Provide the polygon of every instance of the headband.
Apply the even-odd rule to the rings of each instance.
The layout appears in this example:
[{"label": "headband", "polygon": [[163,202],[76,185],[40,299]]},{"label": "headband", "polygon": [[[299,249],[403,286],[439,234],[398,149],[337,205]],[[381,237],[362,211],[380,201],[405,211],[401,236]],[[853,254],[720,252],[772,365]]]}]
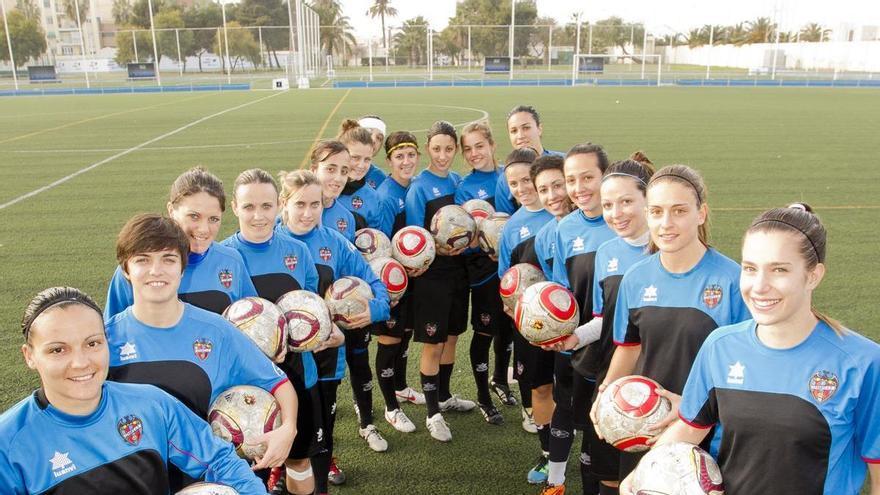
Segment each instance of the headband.
[{"label": "headband", "polygon": [[369,129],[375,129],[379,131],[385,136],[387,127],[385,123],[380,119],[373,117],[366,117],[358,120],[358,124],[362,127]]},{"label": "headband", "polygon": [[[801,233],[805,237],[806,237],[812,248],[817,257],[817,261],[821,261],[819,258],[819,254],[815,244],[811,237],[804,230],[797,226],[791,223],[781,219],[775,219],[771,218],[769,219],[764,219],[760,221],[755,223],[752,227],[753,228],[765,223],[776,222],[784,224]],[[803,211],[807,211],[802,208],[795,207],[792,209],[799,209]]]},{"label": "headband", "polygon": [[697,196],[698,202],[702,203],[703,199],[699,189],[693,181],[686,177],[678,174],[671,173],[667,173],[660,176],[655,176],[658,180],[667,177],[675,177],[680,179],[688,183],[692,187],[695,192]]},{"label": "headband", "polygon": [[634,179],[643,185],[647,186],[646,182],[641,178],[635,175],[621,172],[611,172],[613,173],[608,173],[602,178],[602,182],[609,178],[613,176],[619,176],[628,177]]},{"label": "headband", "polygon": [[412,147],[418,150],[418,147],[416,143],[405,141],[407,142],[402,142],[394,146],[387,151],[387,155],[389,158],[391,154],[396,150],[400,148],[407,147]]},{"label": "headband", "polygon": [[87,301],[79,297],[66,297],[46,306],[40,309],[33,314],[30,319],[22,324],[22,332],[26,340],[28,339],[30,330],[33,323],[40,315],[53,308],[62,304],[67,304],[74,303],[83,305],[98,312],[100,314],[101,313],[100,309]]}]

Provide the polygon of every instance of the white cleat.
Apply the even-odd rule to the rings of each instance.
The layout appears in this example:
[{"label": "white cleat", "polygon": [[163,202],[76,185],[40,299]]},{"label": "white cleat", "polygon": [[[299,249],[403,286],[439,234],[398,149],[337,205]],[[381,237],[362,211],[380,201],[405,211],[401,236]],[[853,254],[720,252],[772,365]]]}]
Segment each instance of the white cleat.
[{"label": "white cleat", "polygon": [[409,433],[415,431],[416,427],[412,421],[405,414],[402,409],[399,408],[392,411],[385,410],[384,416],[387,422],[398,431],[405,433]]},{"label": "white cleat", "polygon": [[449,411],[466,412],[470,411],[476,408],[476,402],[460,398],[456,395],[452,395],[450,398],[439,403],[441,412]]},{"label": "white cleat", "polygon": [[522,408],[522,426],[525,431],[533,434],[537,434],[537,428],[534,422],[533,417],[531,410],[527,410],[526,408]]},{"label": "white cleat", "polygon": [[420,405],[425,405],[425,398],[424,394],[416,391],[410,387],[406,388],[395,392],[396,395],[399,401],[409,402],[413,404]]},{"label": "white cleat", "polygon": [[437,440],[443,442],[449,442],[452,438],[451,432],[441,413],[438,413],[433,416],[426,419],[426,425],[432,437]]},{"label": "white cleat", "polygon": [[371,424],[364,428],[359,428],[359,435],[366,440],[370,448],[371,449],[376,452],[385,452],[388,447],[388,443],[381,435],[375,425]]}]

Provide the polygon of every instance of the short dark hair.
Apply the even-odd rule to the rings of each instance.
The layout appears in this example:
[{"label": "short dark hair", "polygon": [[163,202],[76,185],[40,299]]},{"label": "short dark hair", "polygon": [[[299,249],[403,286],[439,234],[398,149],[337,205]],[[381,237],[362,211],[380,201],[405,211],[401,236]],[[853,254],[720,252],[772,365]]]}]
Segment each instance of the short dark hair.
[{"label": "short dark hair", "polygon": [[518,113],[528,113],[532,116],[535,121],[535,125],[541,125],[541,122],[539,114],[533,106],[529,105],[518,105],[509,112],[507,116],[507,121],[509,121],[512,116]]},{"label": "short dark hair", "polygon": [[564,160],[561,156],[555,155],[544,155],[539,157],[534,161],[530,170],[530,177],[533,183],[534,183],[538,175],[542,172],[549,170],[557,170],[564,175]]},{"label": "short dark hair", "polygon": [[137,254],[156,252],[168,249],[177,251],[181,257],[182,271],[186,268],[189,251],[189,243],[186,235],[175,221],[157,214],[140,214],[129,220],[122,228],[117,238],[116,247],[116,259],[123,271],[127,273],[126,262]]},{"label": "short dark hair", "polygon": [[516,163],[523,163],[531,165],[538,157],[538,153],[532,148],[520,148],[512,151],[508,154],[505,160],[505,165],[509,166]]},{"label": "short dark hair", "polygon": [[21,324],[21,330],[26,342],[29,342],[30,333],[34,321],[42,314],[50,309],[58,308],[62,309],[68,306],[76,304],[84,306],[93,310],[97,313],[102,322],[103,328],[103,320],[102,311],[93,299],[79,289],[71,287],[52,287],[43,290],[36,294],[28,304],[24,313]]},{"label": "short dark hair", "polygon": [[581,154],[595,154],[597,158],[600,171],[604,174],[609,165],[609,160],[607,154],[601,145],[588,142],[585,143],[577,144],[570,149],[565,156],[566,159],[573,156]]},{"label": "short dark hair", "polygon": [[171,187],[169,197],[169,204],[175,205],[184,198],[202,192],[204,192],[216,198],[220,204],[221,212],[225,211],[226,203],[226,197],[222,181],[214,175],[201,166],[197,166],[188,170],[176,178]]},{"label": "short dark hair", "polygon": [[441,120],[434,123],[428,131],[426,139],[426,143],[429,144],[432,138],[438,135],[446,135],[452,138],[457,147],[458,136],[453,125],[447,121]]}]

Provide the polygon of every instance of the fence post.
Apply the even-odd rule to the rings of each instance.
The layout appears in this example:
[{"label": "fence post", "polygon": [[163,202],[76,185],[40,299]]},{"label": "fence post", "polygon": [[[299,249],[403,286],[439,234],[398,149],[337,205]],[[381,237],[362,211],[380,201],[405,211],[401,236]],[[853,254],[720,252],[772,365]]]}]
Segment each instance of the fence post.
[{"label": "fence post", "polygon": [[709,46],[707,55],[706,70],[706,74],[705,79],[708,80],[710,76],[711,58],[712,51],[714,42],[714,25],[710,25],[710,35]]},{"label": "fence post", "polygon": [[575,54],[573,58],[572,65],[572,86],[575,86],[578,73],[579,65],[580,48],[581,26],[581,22],[580,15],[578,15],[576,20],[577,24],[576,33],[576,45]]},{"label": "fence post", "polygon": [[549,40],[549,46],[547,51],[548,55],[548,72],[552,72],[552,46],[553,28],[552,24],[548,26]]},{"label": "fence post", "polygon": [[592,49],[593,29],[593,25],[589,23],[588,44],[588,55],[592,55]]},{"label": "fence post", "polygon": [[367,42],[368,44],[368,54],[369,74],[369,78],[370,82],[373,82],[373,76],[372,43],[372,38],[368,38]]},{"label": "fence post", "polygon": [[15,90],[19,90],[16,68],[15,60],[13,54],[10,31],[9,30],[7,16],[6,12],[5,5],[2,0],[0,0],[0,9],[2,9],[2,14],[4,22],[5,34],[10,58],[10,62],[12,66],[13,77],[14,81],[14,86]]},{"label": "fence post", "polygon": [[175,28],[175,34],[177,47],[179,74],[182,78],[183,70],[183,61],[180,46],[179,33],[179,29]]},{"label": "fence post", "polygon": [[132,35],[133,42],[133,46],[135,58],[135,62],[139,64],[139,58],[137,44],[136,34],[137,34],[135,30],[131,30],[130,32]]},{"label": "fence post", "polygon": [[515,28],[515,4],[516,0],[511,0],[511,18],[510,22],[509,43],[509,54],[510,62],[509,79],[513,81],[514,75],[514,68],[515,64],[514,57],[514,46],[515,36],[514,32]]},{"label": "fence post", "polygon": [[472,58],[471,31],[471,25],[468,25],[468,71],[471,71]]},{"label": "fence post", "polygon": [[227,83],[231,85],[231,58],[229,53],[228,32],[225,9],[225,3],[221,2],[221,7],[223,27],[223,33],[225,48],[225,58],[227,77]]},{"label": "fence post", "polygon": [[643,41],[642,60],[641,75],[641,79],[644,80],[645,76],[646,51],[647,47],[647,30],[643,23]]},{"label": "fence post", "polygon": [[153,52],[154,58],[155,70],[157,81],[157,85],[160,86],[162,85],[161,80],[159,64],[158,49],[155,30],[154,26],[152,8],[152,0],[148,0],[148,11],[149,15],[151,36],[153,45]]},{"label": "fence post", "polygon": [[[84,39],[84,34],[81,20],[79,10],[79,0],[74,0],[74,4],[76,12],[76,19],[80,36],[80,41],[82,56],[83,70],[85,77],[87,88],[90,88],[90,82],[88,72],[88,67],[86,61],[86,53]],[[7,31],[8,34],[8,28]]]},{"label": "fence post", "polygon": [[258,33],[260,49],[260,56],[261,66],[265,66],[266,57],[265,57],[264,53],[264,49],[262,33],[262,26],[258,26]]}]

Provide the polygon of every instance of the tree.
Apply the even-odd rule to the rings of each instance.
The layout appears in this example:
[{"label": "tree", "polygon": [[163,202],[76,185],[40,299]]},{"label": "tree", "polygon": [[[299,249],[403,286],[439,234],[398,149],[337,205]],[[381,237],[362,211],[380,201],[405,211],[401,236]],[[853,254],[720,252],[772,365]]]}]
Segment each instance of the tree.
[{"label": "tree", "polygon": [[132,20],[133,14],[132,6],[128,0],[113,0],[112,13],[115,24],[119,25],[130,24]]},{"label": "tree", "polygon": [[[149,61],[153,60],[152,40],[151,33],[137,26],[125,25],[118,27],[116,38],[116,54],[114,59],[121,67],[132,62]],[[135,44],[138,46],[135,54]]]},{"label": "tree", "polygon": [[321,29],[320,38],[322,50],[325,55],[336,55],[341,57],[344,65],[348,63],[346,51],[351,54],[356,43],[349,17],[342,15],[341,5],[335,0],[315,0],[311,6],[318,14],[321,26],[326,26]]},{"label": "tree", "polygon": [[187,50],[187,55],[197,56],[199,65],[199,71],[203,72],[202,63],[202,57],[212,49],[216,42],[217,31],[216,27],[222,25],[222,14],[220,6],[214,3],[198,4],[198,2],[183,12],[183,18],[186,26],[192,28],[215,28],[213,29],[193,29],[193,42],[191,46],[191,52]]},{"label": "tree", "polygon": [[383,48],[387,48],[386,38],[385,17],[396,17],[398,13],[397,9],[390,6],[390,0],[374,0],[374,3],[367,12],[372,18],[379,16],[381,21]]},{"label": "tree", "polygon": [[393,39],[393,43],[396,53],[402,53],[406,54],[409,66],[419,65],[421,60],[427,56],[426,51],[427,30],[428,24],[426,19],[420,15],[414,18],[406,20],[401,27],[399,32],[394,35]]},{"label": "tree", "polygon": [[[550,37],[551,30],[556,30],[556,22],[554,18],[550,17],[539,17],[535,19],[535,29],[529,38],[529,48],[530,52],[543,59],[546,64],[552,55],[549,49],[551,41]],[[556,38],[554,32],[554,40],[557,45],[560,41]]]},{"label": "tree", "polygon": [[39,25],[41,16],[41,11],[35,0],[17,0],[15,8],[23,14],[27,19],[36,21]]},{"label": "tree", "polygon": [[727,28],[727,35],[726,42],[738,46],[745,44],[749,38],[749,32],[744,23],[741,22]]},{"label": "tree", "polygon": [[153,0],[150,2],[147,0],[136,0],[132,7],[131,18],[132,25],[146,29],[150,29],[149,4],[152,3],[152,11],[155,23],[155,17],[165,6],[165,0]]},{"label": "tree", "polygon": [[640,24],[638,25],[631,25],[625,24],[623,19],[619,17],[613,16],[606,19],[600,20],[596,22],[593,28],[593,53],[600,53],[607,52],[608,49],[619,48],[625,54],[629,54],[627,48],[632,40],[633,45],[641,46],[644,35],[644,26]]},{"label": "tree", "polygon": [[820,42],[829,39],[831,34],[831,30],[823,28],[823,26],[817,23],[809,23],[800,30],[800,41],[807,42]]},{"label": "tree", "polygon": [[[185,63],[187,52],[192,50],[191,46],[193,42],[193,32],[183,29],[185,25],[181,11],[175,7],[171,7],[159,12],[154,19],[158,48],[158,54],[160,63],[163,56],[167,56],[181,63]],[[159,29],[176,29],[179,31],[159,31]],[[178,57],[178,39],[180,46],[180,57]]]},{"label": "tree", "polygon": [[77,20],[77,3],[79,8],[79,21],[84,24],[89,21],[88,17],[89,9],[89,0],[62,0],[62,13],[69,19],[75,23]]},{"label": "tree", "polygon": [[[47,47],[45,34],[38,20],[30,19],[23,13],[16,9],[8,12],[7,21],[12,42],[13,54],[16,66],[22,67],[31,59],[37,58],[46,53]],[[0,61],[9,61],[9,49],[7,43],[5,28],[2,22],[0,22]]]},{"label": "tree", "polygon": [[[511,13],[511,3],[506,0],[463,0],[457,3],[455,16],[450,19],[450,25],[495,25],[506,26],[501,28],[483,27],[476,27],[472,28],[471,42],[473,51],[477,54],[484,56],[508,55],[509,31],[507,27],[510,23]],[[515,38],[514,55],[519,56],[527,55],[531,36],[534,31],[534,25],[537,18],[537,9],[534,0],[517,2],[515,10],[515,22],[517,29]]]},{"label": "tree", "polygon": [[760,17],[755,20],[747,23],[749,35],[747,41],[749,43],[768,43],[773,40],[777,27],[768,17]]},{"label": "tree", "polygon": [[[255,66],[259,64],[260,56],[260,50],[258,42],[254,39],[253,35],[248,29],[240,29],[241,25],[236,21],[231,21],[227,23],[227,32],[217,40],[214,49],[216,53],[222,53],[229,58],[230,68],[230,72],[235,70],[237,66],[242,65],[244,61],[249,61]],[[223,63],[225,68],[226,61],[224,56]],[[228,46],[225,44],[228,38]]]},{"label": "tree", "polygon": [[[289,21],[287,8],[287,4],[277,0],[243,0],[239,5],[236,19],[244,26],[276,26],[287,25]],[[276,64],[280,67],[277,56],[277,50],[289,47],[290,40],[289,29],[267,29],[262,31],[262,38],[266,51],[270,54],[269,63],[271,68],[273,56]]]}]

